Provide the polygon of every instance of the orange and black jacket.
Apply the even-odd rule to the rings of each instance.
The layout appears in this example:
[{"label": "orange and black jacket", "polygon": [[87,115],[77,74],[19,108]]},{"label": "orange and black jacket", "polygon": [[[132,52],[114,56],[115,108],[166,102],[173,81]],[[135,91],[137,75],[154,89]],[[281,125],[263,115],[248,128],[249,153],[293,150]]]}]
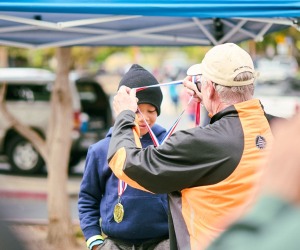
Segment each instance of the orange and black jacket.
[{"label": "orange and black jacket", "polygon": [[109,148],[108,157],[109,164],[115,174],[132,186],[137,188],[155,193],[168,193],[171,215],[169,219],[170,229],[171,249],[205,249],[212,240],[229,226],[234,221],[243,214],[251,204],[256,195],[258,183],[265,167],[263,160],[272,143],[273,138],[268,120],[259,100],[254,99],[230,106],[213,116],[210,125],[176,132],[162,145],[157,147],[151,146],[144,148],[140,147],[138,127],[135,123],[135,114],[131,111],[124,111],[117,117]]}]

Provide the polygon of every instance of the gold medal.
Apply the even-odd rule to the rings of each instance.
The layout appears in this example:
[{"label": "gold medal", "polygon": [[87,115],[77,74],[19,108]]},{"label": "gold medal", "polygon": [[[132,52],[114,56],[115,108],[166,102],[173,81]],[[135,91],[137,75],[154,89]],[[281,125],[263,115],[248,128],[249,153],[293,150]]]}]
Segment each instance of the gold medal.
[{"label": "gold medal", "polygon": [[124,214],[124,210],[123,205],[119,202],[115,205],[114,210],[114,220],[118,223],[120,223],[123,219]]}]

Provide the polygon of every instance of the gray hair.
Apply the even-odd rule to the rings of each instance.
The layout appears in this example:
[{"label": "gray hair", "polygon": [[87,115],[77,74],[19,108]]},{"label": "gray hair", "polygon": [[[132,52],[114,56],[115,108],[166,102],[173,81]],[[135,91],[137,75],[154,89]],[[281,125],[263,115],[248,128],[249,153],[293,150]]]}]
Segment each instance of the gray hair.
[{"label": "gray hair", "polygon": [[221,102],[229,104],[232,104],[241,102],[246,101],[252,99],[254,92],[254,77],[253,73],[249,72],[243,72],[239,74],[234,78],[234,81],[243,81],[253,79],[253,83],[251,84],[246,85],[242,86],[226,86],[220,85],[216,83],[213,83],[217,92],[218,92]]}]

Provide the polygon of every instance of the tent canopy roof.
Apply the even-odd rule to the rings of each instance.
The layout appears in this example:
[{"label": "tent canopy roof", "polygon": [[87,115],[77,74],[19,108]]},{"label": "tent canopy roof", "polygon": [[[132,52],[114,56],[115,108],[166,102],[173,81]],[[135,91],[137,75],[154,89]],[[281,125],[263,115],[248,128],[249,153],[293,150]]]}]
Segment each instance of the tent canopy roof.
[{"label": "tent canopy roof", "polygon": [[296,1],[261,0],[257,1],[201,0],[174,1],[152,0],[145,3],[135,0],[128,1],[120,0],[101,1],[97,0],[82,1],[76,0],[11,0],[0,2],[0,44],[10,46],[29,48],[43,48],[79,45],[94,46],[126,46],[130,45],[167,46],[214,45],[226,42],[238,42],[250,39],[261,40],[265,34],[291,26],[298,27],[298,19],[300,12],[300,3]]}]

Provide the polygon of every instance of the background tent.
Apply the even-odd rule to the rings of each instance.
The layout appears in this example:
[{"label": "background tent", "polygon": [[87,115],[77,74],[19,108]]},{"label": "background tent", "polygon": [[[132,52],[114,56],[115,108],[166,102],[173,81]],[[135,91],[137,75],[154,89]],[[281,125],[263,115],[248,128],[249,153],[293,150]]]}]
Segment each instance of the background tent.
[{"label": "background tent", "polygon": [[0,1],[0,45],[13,46],[27,48],[35,48],[58,47],[76,45],[99,46],[129,46],[136,45],[163,46],[214,45],[227,42],[238,42],[250,39],[260,41],[265,34],[291,26],[298,27],[298,18],[300,14],[300,1],[280,1],[276,0],[270,1],[266,0],[258,1],[231,1],[227,0],[217,1],[207,1],[191,0],[182,2],[178,1],[149,1],[145,4],[135,0],[128,1],[120,0],[103,1],[95,0],[88,1],[70,0],[59,1],[55,0],[27,0],[21,1],[12,0],[8,1]]}]

